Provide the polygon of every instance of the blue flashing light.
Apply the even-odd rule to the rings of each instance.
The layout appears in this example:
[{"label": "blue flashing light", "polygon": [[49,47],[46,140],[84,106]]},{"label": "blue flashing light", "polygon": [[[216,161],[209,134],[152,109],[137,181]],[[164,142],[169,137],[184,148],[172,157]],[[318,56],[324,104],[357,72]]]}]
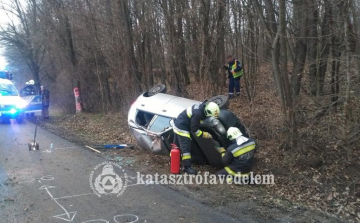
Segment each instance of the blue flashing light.
[{"label": "blue flashing light", "polygon": [[10,114],[14,114],[18,111],[17,110],[13,108],[9,111]]}]

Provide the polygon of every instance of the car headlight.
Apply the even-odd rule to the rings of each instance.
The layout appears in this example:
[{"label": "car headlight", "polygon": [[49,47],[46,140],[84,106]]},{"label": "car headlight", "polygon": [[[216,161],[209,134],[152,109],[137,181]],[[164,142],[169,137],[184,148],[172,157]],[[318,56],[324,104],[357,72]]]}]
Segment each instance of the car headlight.
[{"label": "car headlight", "polygon": [[16,104],[16,106],[18,109],[22,109],[26,107],[26,102],[22,100],[20,102],[19,100]]},{"label": "car headlight", "polygon": [[9,110],[10,115],[11,114],[15,114],[17,111],[17,110],[13,108]]}]

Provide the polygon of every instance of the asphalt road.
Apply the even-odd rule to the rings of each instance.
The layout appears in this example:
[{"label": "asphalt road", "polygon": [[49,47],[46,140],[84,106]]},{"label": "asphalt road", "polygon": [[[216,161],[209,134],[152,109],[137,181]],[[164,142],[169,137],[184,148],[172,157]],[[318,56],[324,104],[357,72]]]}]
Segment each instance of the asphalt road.
[{"label": "asphalt road", "polygon": [[[134,178],[136,173],[111,164],[116,175],[108,175],[112,171],[108,169],[104,173],[105,158],[92,151],[63,139],[41,128],[37,128],[37,136],[36,140],[40,146],[40,150],[29,150],[27,144],[34,138],[35,124],[27,122],[20,125],[14,119],[10,124],[0,125],[0,222],[37,222],[49,222],[53,223],[70,222],[108,222],[112,223],[121,222],[159,222],[164,223],[169,222],[256,222],[250,219],[237,220],[215,210],[189,198],[163,185],[147,184],[138,184]],[[54,143],[54,149],[50,150],[49,144]],[[115,183],[107,182],[110,180],[118,179]],[[94,190],[98,192],[99,196],[95,194]],[[89,185],[93,185],[94,191]]]}]

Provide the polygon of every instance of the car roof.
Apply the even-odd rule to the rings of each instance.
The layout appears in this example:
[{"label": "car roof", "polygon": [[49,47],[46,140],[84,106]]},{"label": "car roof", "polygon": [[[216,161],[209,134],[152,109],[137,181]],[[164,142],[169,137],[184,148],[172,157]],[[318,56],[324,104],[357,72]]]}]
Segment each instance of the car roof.
[{"label": "car roof", "polygon": [[194,104],[200,103],[200,101],[193,100],[185,98],[167,94],[162,93],[158,93],[152,96],[146,96],[146,93],[139,97],[135,103],[136,103],[137,110],[138,109],[147,112],[164,116],[175,118],[184,110],[188,107]]}]

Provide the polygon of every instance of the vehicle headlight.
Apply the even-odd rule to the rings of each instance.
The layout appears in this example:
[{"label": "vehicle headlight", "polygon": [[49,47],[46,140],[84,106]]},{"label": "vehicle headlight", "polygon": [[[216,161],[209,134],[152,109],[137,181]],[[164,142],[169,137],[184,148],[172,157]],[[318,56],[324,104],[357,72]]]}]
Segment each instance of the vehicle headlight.
[{"label": "vehicle headlight", "polygon": [[13,108],[9,110],[10,115],[11,114],[15,114],[17,111],[17,110]]},{"label": "vehicle headlight", "polygon": [[16,104],[16,106],[18,109],[22,109],[26,107],[26,102],[22,100],[20,102],[19,100]]},{"label": "vehicle headlight", "polygon": [[219,124],[219,120],[217,119],[213,119],[212,121],[212,125],[216,126],[217,125]]}]

